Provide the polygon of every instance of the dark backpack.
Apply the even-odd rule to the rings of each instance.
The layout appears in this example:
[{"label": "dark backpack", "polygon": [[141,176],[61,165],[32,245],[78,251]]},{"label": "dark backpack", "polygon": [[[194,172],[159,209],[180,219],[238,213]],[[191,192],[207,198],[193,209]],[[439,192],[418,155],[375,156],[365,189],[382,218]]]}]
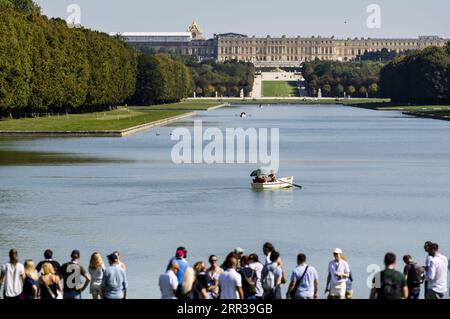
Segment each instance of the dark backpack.
[{"label": "dark backpack", "polygon": [[252,296],[256,294],[256,282],[257,280],[256,271],[250,268],[244,268],[242,269],[241,270],[241,274],[243,278],[242,286],[244,293],[248,294],[249,295],[244,297]]},{"label": "dark backpack", "polygon": [[407,274],[407,285],[410,287],[419,287],[423,280],[423,275],[424,271],[423,267],[418,266],[417,262],[409,265],[409,268]]},{"label": "dark backpack", "polygon": [[[385,276],[385,271],[381,272],[381,293],[379,297],[382,299],[401,299],[402,297],[402,288],[399,278],[395,278],[394,276]],[[403,275],[401,274],[399,273],[399,275]]]}]

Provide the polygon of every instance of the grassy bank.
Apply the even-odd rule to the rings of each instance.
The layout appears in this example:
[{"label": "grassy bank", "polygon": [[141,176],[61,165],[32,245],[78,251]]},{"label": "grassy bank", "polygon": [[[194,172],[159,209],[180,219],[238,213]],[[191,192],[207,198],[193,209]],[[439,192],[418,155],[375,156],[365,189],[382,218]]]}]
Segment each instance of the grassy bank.
[{"label": "grassy bank", "polygon": [[0,121],[0,132],[23,131],[28,132],[51,131],[117,131],[177,116],[187,113],[187,111],[174,110],[154,111],[148,111],[125,109],[112,110],[114,111],[82,114],[73,114],[57,116],[48,116],[36,118],[31,118],[4,120]]},{"label": "grassy bank", "polygon": [[44,116],[31,118],[13,119],[5,119],[0,121],[0,132],[58,132],[97,131],[119,131],[145,124],[150,124],[154,122],[167,119],[189,113],[189,111],[205,111],[222,103],[215,101],[185,101],[180,103],[149,106],[130,106],[127,108],[121,108],[112,111],[91,113]]},{"label": "grassy bank", "polygon": [[197,100],[195,101],[185,101],[180,103],[166,104],[161,105],[143,106],[133,106],[128,108],[133,109],[146,110],[144,109],[153,110],[176,110],[205,111],[212,107],[222,104],[218,102],[206,100]]},{"label": "grassy bank", "polygon": [[372,103],[350,103],[346,105],[365,108],[376,110],[391,111],[400,111],[407,115],[417,116],[415,117],[429,118],[443,120],[450,120],[450,105],[399,105],[393,102],[383,103],[374,102]]}]

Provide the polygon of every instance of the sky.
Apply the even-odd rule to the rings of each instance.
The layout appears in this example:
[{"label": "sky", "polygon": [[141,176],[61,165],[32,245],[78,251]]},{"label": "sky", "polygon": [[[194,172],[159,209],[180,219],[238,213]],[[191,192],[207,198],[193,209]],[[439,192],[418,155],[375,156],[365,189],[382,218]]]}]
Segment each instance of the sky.
[{"label": "sky", "polygon": [[[72,14],[67,12],[69,5],[76,4],[80,10],[80,21],[83,26],[105,32],[147,31],[152,32],[175,31],[186,31],[192,20],[196,20],[207,36],[211,37],[215,33],[233,32],[259,36],[271,35],[276,36],[334,36],[338,38],[356,37],[389,38],[409,37],[415,38],[420,35],[436,35],[450,39],[450,0],[444,0],[282,0],[109,0],[34,0],[42,7],[44,15],[66,19]],[[380,10],[379,19],[375,12],[367,13],[368,6],[375,3]],[[375,24],[368,27],[367,20],[369,16],[376,17]]]}]

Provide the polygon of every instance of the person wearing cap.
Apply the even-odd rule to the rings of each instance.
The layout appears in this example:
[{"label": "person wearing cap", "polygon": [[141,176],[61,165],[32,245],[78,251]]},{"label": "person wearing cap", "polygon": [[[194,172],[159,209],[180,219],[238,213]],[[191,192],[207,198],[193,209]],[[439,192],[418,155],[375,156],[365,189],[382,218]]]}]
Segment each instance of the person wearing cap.
[{"label": "person wearing cap", "polygon": [[346,295],[346,283],[350,275],[350,269],[348,263],[341,258],[343,252],[340,248],[336,248],[333,253],[334,258],[329,264],[328,268],[328,272],[327,283],[325,293],[329,292],[328,299],[345,299]]},{"label": "person wearing cap", "polygon": [[182,247],[178,247],[176,251],[175,256],[169,261],[168,265],[169,266],[165,269],[168,270],[174,261],[176,263],[179,265],[179,269],[177,273],[177,279],[180,286],[183,281],[184,275],[184,274],[189,265],[187,261],[186,262],[187,252],[186,248]]},{"label": "person wearing cap", "polygon": [[120,267],[119,260],[117,254],[113,253],[107,256],[110,266],[106,268],[103,275],[102,284],[101,283],[104,299],[127,299],[127,295],[128,283],[125,271]]},{"label": "person wearing cap", "polygon": [[91,279],[89,274],[84,267],[79,264],[80,254],[79,250],[74,250],[71,254],[71,261],[62,265],[60,269],[64,284],[63,293],[63,299],[82,299],[81,293],[88,287]]}]

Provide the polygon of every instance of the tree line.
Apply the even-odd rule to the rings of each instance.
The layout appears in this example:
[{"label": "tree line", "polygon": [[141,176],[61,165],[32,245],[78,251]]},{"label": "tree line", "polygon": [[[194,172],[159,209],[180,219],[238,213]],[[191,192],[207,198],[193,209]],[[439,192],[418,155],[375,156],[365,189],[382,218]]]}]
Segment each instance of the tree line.
[{"label": "tree line", "polygon": [[395,102],[422,104],[438,104],[450,102],[450,41],[444,48],[434,47],[429,47],[405,56],[400,56],[396,58],[388,64],[381,70],[380,80],[381,91],[384,97],[389,97]]},{"label": "tree line", "polygon": [[50,19],[40,14],[40,9],[30,0],[0,0],[0,117],[22,117],[38,113],[86,112],[113,108],[124,103],[154,104],[178,101],[190,95],[194,89],[192,76],[189,70],[182,62],[162,54],[151,55],[141,54],[117,38],[113,38],[106,34],[82,28],[70,28],[63,19]]},{"label": "tree line", "polygon": [[190,69],[192,73],[195,88],[196,96],[200,97],[216,97],[216,91],[218,96],[235,97],[239,97],[242,88],[244,91],[244,95],[248,96],[253,88],[255,73],[255,66],[251,63],[232,61],[227,61],[223,63],[219,63],[211,60],[207,60],[199,62],[193,58],[184,58],[184,61]]},{"label": "tree line", "polygon": [[317,96],[320,88],[324,97],[344,97],[344,95],[355,97],[379,97],[380,93],[379,86],[379,77],[380,71],[384,64],[376,61],[354,61],[348,62],[328,61],[316,60],[304,63],[303,75],[307,81],[310,92],[312,96]]},{"label": "tree line", "polygon": [[177,102],[186,97],[190,96],[194,87],[192,75],[189,69],[181,61],[173,59],[167,54],[158,53],[160,54],[141,54],[138,59],[138,65],[136,89],[136,94],[130,99],[134,103],[144,105],[148,105]]},{"label": "tree line", "polygon": [[123,43],[104,34],[80,28],[69,28],[64,20],[47,18],[34,12],[30,13],[4,7],[0,13],[0,108],[2,115],[19,117],[31,112],[51,112],[80,111],[84,109],[117,105],[133,94],[135,89],[137,53]]}]

